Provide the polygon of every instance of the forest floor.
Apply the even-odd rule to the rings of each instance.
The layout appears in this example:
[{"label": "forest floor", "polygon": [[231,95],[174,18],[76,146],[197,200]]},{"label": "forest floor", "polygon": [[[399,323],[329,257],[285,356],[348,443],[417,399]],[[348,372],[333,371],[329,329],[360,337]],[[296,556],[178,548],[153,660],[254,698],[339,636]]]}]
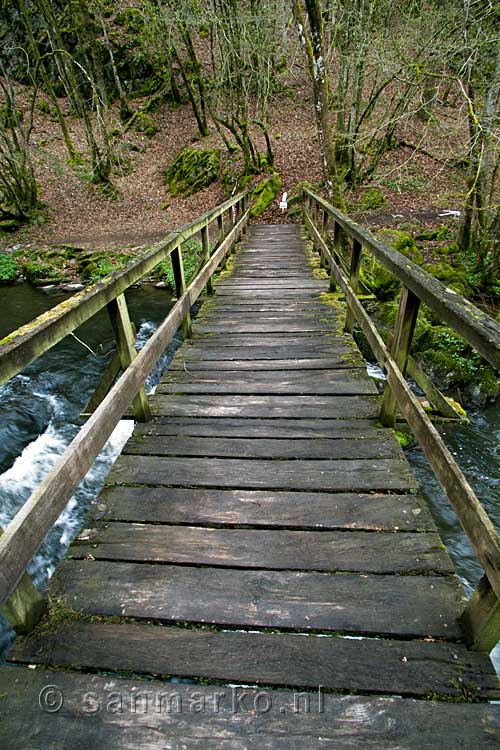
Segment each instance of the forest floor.
[{"label": "forest floor", "polygon": [[[189,198],[167,196],[162,173],[182,147],[197,142],[197,127],[189,105],[173,106],[166,104],[153,114],[158,131],[152,138],[135,131],[121,132],[118,118],[111,115],[118,133],[116,151],[119,163],[127,168],[112,177],[118,193],[114,198],[107,197],[89,178],[88,168],[74,168],[69,165],[58,123],[38,108],[32,133],[33,157],[47,215],[46,223],[28,227],[0,238],[0,249],[68,244],[90,250],[115,250],[148,246],[164,237],[168,231],[183,225],[225,198],[219,181]],[[456,221],[452,215],[444,216],[446,210],[456,211],[459,203],[458,193],[463,190],[463,173],[447,164],[447,153],[461,153],[461,119],[454,108],[443,109],[438,119],[427,126],[425,142],[417,145],[433,154],[435,158],[406,145],[389,152],[384,158],[371,182],[362,190],[347,196],[349,209],[362,222],[377,226],[397,226],[408,222],[435,226]],[[305,180],[318,185],[322,177],[309,83],[296,85],[291,94],[281,97],[271,111],[271,137],[275,154],[275,168],[281,176],[283,191],[290,193],[298,181]],[[85,152],[84,134],[80,121],[68,115],[68,123],[78,151]],[[384,206],[361,212],[364,194],[374,188],[385,200]],[[260,219],[266,222],[286,222],[291,219],[279,210],[278,199]],[[399,136],[406,143],[412,143],[412,121],[410,117],[401,124]],[[197,143],[203,149],[222,146],[217,132]],[[168,200],[169,206],[165,211],[161,206]],[[264,144],[256,140],[264,151]]]}]

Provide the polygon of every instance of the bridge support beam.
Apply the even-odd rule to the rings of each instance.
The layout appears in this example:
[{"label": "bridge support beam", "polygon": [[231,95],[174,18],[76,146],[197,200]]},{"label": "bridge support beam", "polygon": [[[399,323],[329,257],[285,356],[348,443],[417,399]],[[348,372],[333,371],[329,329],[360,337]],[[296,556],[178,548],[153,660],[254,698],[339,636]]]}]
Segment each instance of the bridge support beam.
[{"label": "bridge support beam", "polygon": [[[420,301],[418,297],[406,287],[402,288],[393,344],[391,348],[391,354],[401,373],[405,374],[412,339],[419,311]],[[388,384],[386,384],[380,416],[380,422],[387,427],[394,427],[397,403],[395,397]]]},{"label": "bridge support beam", "polygon": [[[27,633],[37,624],[46,608],[46,601],[34,585],[29,575],[25,572],[22,576],[16,588],[1,610],[1,614],[6,618],[12,628],[18,633],[23,634]],[[0,536],[4,533],[0,527]]]},{"label": "bridge support beam", "polygon": [[[182,251],[181,246],[177,246],[171,253],[171,261],[177,298],[180,298],[184,293],[186,289],[186,285],[183,264]],[[182,330],[184,338],[190,338],[192,335],[192,326],[190,312],[188,311],[182,323]]]},{"label": "bridge support beam", "polygon": [[[121,365],[122,370],[125,371],[134,360],[137,354],[135,347],[135,338],[127,307],[125,296],[122,294],[109,302],[107,308],[114,334],[117,346],[117,350]],[[135,418],[139,421],[149,421],[151,414],[144,386],[141,386],[133,401],[133,409]]]},{"label": "bridge support beam", "polygon": [[461,619],[462,624],[468,644],[473,650],[488,652],[492,650],[500,639],[500,602],[489,582],[488,578],[484,575],[480,581],[478,587],[471,598],[466,607]]},{"label": "bridge support beam", "polygon": [[[204,263],[208,263],[211,257],[208,225],[205,225],[201,230],[201,238],[203,253],[203,259]],[[214,295],[214,289],[212,280],[212,276],[207,280],[206,291],[208,295]]]},{"label": "bridge support beam", "polygon": [[[362,244],[355,238],[352,245],[350,271],[350,285],[354,293],[356,294],[359,286],[359,278],[362,250]],[[346,333],[352,333],[354,327],[355,317],[352,309],[348,303],[344,329]]]}]

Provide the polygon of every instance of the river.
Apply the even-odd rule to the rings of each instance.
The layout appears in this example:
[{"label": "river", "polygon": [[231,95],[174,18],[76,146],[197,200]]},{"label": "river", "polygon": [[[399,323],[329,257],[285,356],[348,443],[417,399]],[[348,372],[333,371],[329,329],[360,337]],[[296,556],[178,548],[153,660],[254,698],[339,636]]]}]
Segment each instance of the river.
[{"label": "river", "polygon": [[[102,311],[76,331],[77,337],[69,336],[6,384],[0,387],[0,527],[5,527],[64,450],[80,426],[79,414],[93,391],[113,349],[113,338],[107,315]],[[445,441],[469,479],[493,521],[500,527],[500,402],[470,411],[470,426],[454,424],[441,430]],[[82,484],[71,500],[29,567],[29,572],[38,587],[44,586],[82,523],[90,501],[99,491],[112,464],[131,433],[134,423],[130,420],[122,420]],[[407,455],[464,587],[469,595],[483,573],[469,543],[419,447],[414,447],[407,451]],[[1,288],[0,338],[69,296],[56,293],[51,295],[25,284]],[[137,327],[139,346],[144,344],[173,304],[173,297],[166,291],[145,285],[127,292],[130,314]],[[147,390],[153,390],[179,342],[175,340],[147,381]],[[8,647],[14,635],[5,622],[0,622],[0,653]],[[493,654],[497,669],[500,673],[500,646]]]}]

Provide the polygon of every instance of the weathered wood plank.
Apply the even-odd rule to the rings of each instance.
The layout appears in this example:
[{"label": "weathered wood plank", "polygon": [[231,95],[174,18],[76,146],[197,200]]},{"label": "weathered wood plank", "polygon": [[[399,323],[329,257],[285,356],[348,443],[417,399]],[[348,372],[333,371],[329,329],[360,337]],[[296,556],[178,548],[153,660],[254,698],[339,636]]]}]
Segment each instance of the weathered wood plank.
[{"label": "weathered wood plank", "polygon": [[333,529],[352,529],[371,531],[434,531],[435,527],[425,502],[415,495],[407,495],[283,492],[267,490],[222,490],[151,487],[125,487],[107,487],[96,502],[93,509],[93,517],[103,520],[178,524],[241,526]]},{"label": "weathered wood plank", "polygon": [[279,395],[275,396],[201,395],[181,395],[171,396],[158,394],[151,408],[155,414],[165,416],[201,416],[240,417],[343,418],[368,418],[377,416],[379,407],[379,396],[329,396],[325,395],[309,396],[291,396]]},{"label": "weathered wood plank", "polygon": [[470,693],[487,700],[500,696],[498,680],[487,657],[467,650],[463,645],[435,642],[309,637],[287,634],[223,632],[170,627],[148,627],[143,625],[76,622],[69,622],[47,636],[18,639],[8,659],[15,663],[69,666],[98,670],[115,670],[256,683],[267,685],[275,684],[318,689],[318,684],[328,689],[423,696],[433,693],[445,696],[463,697],[461,685],[465,684]]},{"label": "weathered wood plank", "polygon": [[362,365],[364,361],[359,351],[344,343],[333,343],[321,346],[316,344],[313,340],[295,344],[270,346],[266,345],[222,346],[216,347],[204,346],[202,342],[197,341],[181,350],[179,356],[187,361],[206,360],[222,361],[227,360],[248,360],[255,361],[259,360],[306,359],[329,359],[335,356],[338,362],[343,362],[352,366]]},{"label": "weathered wood plank", "polygon": [[[264,334],[272,330],[274,335],[278,332],[289,334],[297,332],[340,332],[340,320],[328,319],[322,320],[318,318],[303,319],[277,318],[270,318],[254,320],[249,320],[246,315],[244,320],[234,321],[219,319],[219,322],[209,322],[205,320],[195,325],[195,334],[233,334],[237,333],[244,334],[252,333],[259,334]],[[216,321],[217,317],[212,318]]]},{"label": "weathered wood plank", "polygon": [[232,568],[342,571],[368,573],[391,573],[404,574],[428,572],[447,574],[454,572],[451,561],[443,549],[437,533],[395,533],[352,531],[292,531],[288,530],[218,529],[204,527],[134,524],[120,522],[85,530],[81,536],[86,540],[82,543],[79,536],[68,551],[72,558],[83,558],[90,553],[96,560],[110,560],[219,566]]},{"label": "weathered wood plank", "polygon": [[249,627],[293,628],[303,630],[341,631],[351,633],[397,635],[408,637],[428,636],[456,639],[462,635],[457,620],[463,607],[463,596],[458,582],[454,577],[340,574],[308,572],[252,571],[235,569],[97,561],[64,560],[58,567],[49,587],[52,594],[64,596],[71,607],[82,614],[131,617],[147,620],[204,622]]},{"label": "weathered wood plank", "polygon": [[167,462],[164,458],[152,456],[123,456],[119,457],[109,476],[109,482],[129,484],[157,484],[171,486],[192,486],[251,489],[275,489],[341,491],[385,490],[404,491],[415,487],[415,480],[406,462],[396,459],[325,460],[292,460],[234,459],[170,458]]},{"label": "weathered wood plank", "polygon": [[194,378],[185,371],[169,372],[159,385],[156,392],[161,394],[170,393],[212,393],[239,394],[336,395],[376,395],[379,391],[374,383],[361,368],[350,371],[344,370],[338,371],[322,370],[251,372],[242,373],[238,371],[205,371]]},{"label": "weathered wood plank", "polygon": [[249,346],[261,348],[268,347],[286,347],[292,350],[298,347],[304,347],[308,350],[320,350],[329,348],[334,351],[356,351],[351,339],[331,333],[331,328],[329,332],[306,332],[285,333],[278,335],[270,332],[249,334],[225,332],[199,335],[193,341],[192,348],[198,351],[215,348],[218,350],[222,348],[235,347],[239,348]]},{"label": "weathered wood plank", "polygon": [[490,704],[457,704],[390,697],[341,696],[325,693],[319,701],[317,686],[307,697],[287,691],[242,689],[228,686],[171,685],[158,681],[127,680],[114,677],[65,672],[57,673],[57,685],[64,697],[64,708],[57,715],[33,708],[54,682],[54,671],[42,669],[33,670],[9,666],[0,669],[0,690],[3,696],[1,708],[10,721],[1,723],[4,743],[9,750],[87,750],[92,747],[119,750],[141,747],[151,750],[293,750],[350,750],[359,746],[371,750],[424,750],[447,750],[451,747],[491,750],[497,746],[500,733],[500,713],[497,706]]},{"label": "weathered wood plank", "polygon": [[374,428],[372,420],[359,418],[355,420],[337,419],[303,419],[285,418],[261,419],[257,418],[189,417],[176,418],[159,416],[146,425],[136,424],[134,435],[161,435],[231,437],[256,438],[303,438],[314,437],[335,438],[343,437],[372,438]]},{"label": "weathered wood plank", "polygon": [[330,355],[310,356],[293,358],[263,359],[245,359],[247,358],[221,360],[206,358],[201,354],[196,358],[185,356],[186,350],[181,348],[172,361],[169,370],[180,370],[188,372],[203,370],[234,370],[255,371],[321,369],[351,369],[355,367],[363,368],[366,372],[366,364],[359,353],[351,352],[334,356]]},{"label": "weathered wood plank", "polygon": [[132,437],[121,452],[126,455],[223,457],[240,458],[264,458],[275,459],[298,458],[327,459],[402,458],[403,454],[399,445],[393,436],[374,429],[373,439],[356,439],[348,438],[328,439],[320,438],[298,439],[234,438],[206,437],[172,437],[164,436]]}]

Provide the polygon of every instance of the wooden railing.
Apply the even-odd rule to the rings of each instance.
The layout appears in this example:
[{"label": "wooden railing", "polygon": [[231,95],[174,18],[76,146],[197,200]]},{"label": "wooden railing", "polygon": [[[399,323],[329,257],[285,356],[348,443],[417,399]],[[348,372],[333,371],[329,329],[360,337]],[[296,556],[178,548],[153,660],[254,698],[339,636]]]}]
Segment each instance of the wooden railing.
[{"label": "wooden railing", "polygon": [[[500,325],[460,295],[448,288],[406,257],[378,240],[370,232],[306,188],[303,193],[303,209],[304,221],[324,266],[330,267],[332,288],[339,286],[346,298],[347,310],[345,330],[352,333],[355,321],[365,336],[377,361],[386,374],[387,381],[379,420],[386,426],[394,426],[396,409],[401,412],[422,448],[475,551],[484,571],[484,575],[463,613],[462,622],[468,642],[476,650],[490,651],[500,639],[500,537],[472,488],[405,379],[411,343],[421,301],[426,304],[438,317],[464,339],[496,369],[500,371]],[[392,345],[388,348],[357,296],[362,255],[363,251],[370,253],[402,283],[401,294]],[[349,274],[341,268],[348,253]]]},{"label": "wooden railing", "polygon": [[[169,236],[126,267],[53,308],[0,342],[0,383],[5,382],[103,308],[107,308],[116,338],[117,350],[123,374],[97,404],[95,409],[58,461],[0,536],[0,606],[10,623],[19,631],[28,631],[43,612],[44,602],[25,571],[27,566],[78,486],[84,478],[120,420],[133,403],[135,417],[145,421],[150,415],[144,387],[145,380],[180,327],[186,337],[191,335],[190,309],[206,286],[208,294],[212,292],[212,276],[245,231],[250,213],[248,194],[244,191]],[[125,290],[150,273],[160,262],[170,256],[178,299],[160,326],[139,353],[134,349],[134,335],[124,294]],[[203,266],[187,286],[183,269],[182,244],[200,232],[203,251]],[[211,251],[209,229],[213,222],[217,222],[217,244]]]}]

